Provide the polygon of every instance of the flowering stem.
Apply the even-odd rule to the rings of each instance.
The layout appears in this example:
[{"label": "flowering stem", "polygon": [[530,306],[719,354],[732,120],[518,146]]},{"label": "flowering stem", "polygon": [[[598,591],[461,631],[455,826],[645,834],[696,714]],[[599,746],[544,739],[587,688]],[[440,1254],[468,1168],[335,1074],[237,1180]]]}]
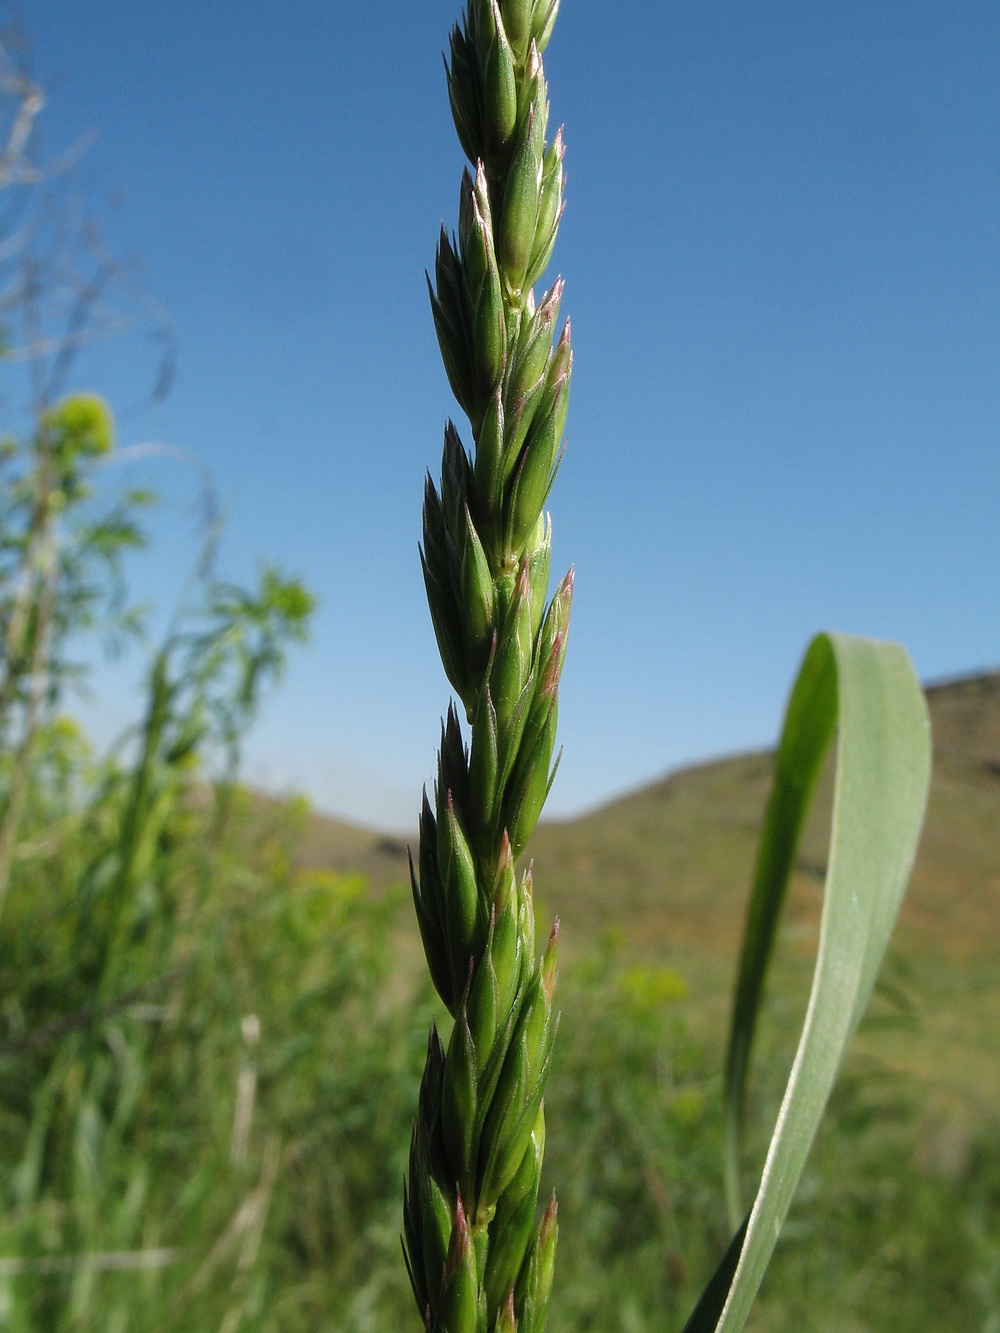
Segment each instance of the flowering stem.
[{"label": "flowering stem", "polygon": [[536,305],[533,287],[548,266],[563,205],[562,136],[546,139],[549,107],[541,57],[555,20],[559,0],[469,0],[462,22],[452,30],[447,82],[456,130],[473,169],[463,172],[457,237],[440,236],[430,300],[441,352],[453,391],[470,424],[474,448],[468,451],[451,421],[446,428],[441,481],[426,483],[421,557],[432,620],[446,673],[466,715],[468,742],[454,703],[443,726],[433,800],[423,795],[418,865],[411,868],[413,898],[431,976],[454,1021],[447,1046],[432,1028],[412,1139],[404,1203],[404,1251],[414,1293],[428,1333],[543,1332],[551,1287],[557,1230],[555,1198],[535,1225],[544,1129],[542,1098],[557,1022],[553,1009],[557,928],[539,962],[535,954],[531,871],[515,872],[551,785],[559,682],[568,629],[573,580],[569,573],[546,605],[552,526],[543,510],[559,464],[572,361],[568,321],[554,342],[562,285],[558,279]]}]

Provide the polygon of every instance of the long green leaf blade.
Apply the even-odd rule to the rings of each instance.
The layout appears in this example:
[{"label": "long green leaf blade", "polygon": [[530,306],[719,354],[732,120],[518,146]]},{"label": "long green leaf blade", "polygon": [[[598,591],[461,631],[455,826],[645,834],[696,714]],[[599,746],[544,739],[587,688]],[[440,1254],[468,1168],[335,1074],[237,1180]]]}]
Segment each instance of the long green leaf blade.
[{"label": "long green leaf blade", "polygon": [[777,929],[801,834],[824,760],[837,723],[837,677],[820,639],[810,645],[793,688],[776,757],[772,788],[764,820],[736,982],[725,1071],[726,1188],[730,1225],[736,1228],[743,1214],[739,1183],[741,1117],[752,1046]]},{"label": "long green leaf blade", "polygon": [[726,1076],[730,1208],[739,1210],[735,1183],[739,1154],[739,1124],[753,1035],[778,922],[801,831],[825,752],[836,727],[838,744],[832,827],[818,953],[806,1018],[735,1271],[721,1314],[695,1311],[684,1333],[736,1333],[744,1324],[776,1242],[847,1045],[867,1004],[910,874],[922,824],[930,776],[930,726],[925,701],[906,651],[897,645],[836,634],[822,634],[811,642],[792,693],[778,754],[776,779],[766,814],[741,959]]}]

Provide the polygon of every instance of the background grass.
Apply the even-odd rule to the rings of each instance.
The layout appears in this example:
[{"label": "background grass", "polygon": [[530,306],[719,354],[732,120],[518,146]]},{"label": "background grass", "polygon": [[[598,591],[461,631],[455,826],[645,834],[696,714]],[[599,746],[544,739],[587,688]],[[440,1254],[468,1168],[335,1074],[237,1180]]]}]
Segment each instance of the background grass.
[{"label": "background grass", "polygon": [[[393,841],[353,830],[339,847],[336,827],[295,801],[281,804],[231,790],[210,796],[195,765],[181,770],[134,889],[132,927],[119,945],[108,992],[94,986],[107,952],[109,899],[130,771],[94,763],[70,727],[48,729],[2,927],[0,967],[0,1156],[5,1164],[0,1239],[0,1328],[35,1333],[362,1330],[417,1324],[398,1249],[400,1183],[432,1004]],[[752,755],[682,773],[577,822],[539,830],[535,868],[544,912],[560,911],[567,948],[560,988],[563,1019],[547,1101],[549,1132],[544,1190],[559,1189],[561,1241],[552,1330],[678,1328],[726,1240],[721,1181],[720,1075],[730,975],[769,759]],[[1000,821],[1000,678],[988,677],[931,691],[939,754],[931,812],[913,891],[870,1015],[852,1053],[753,1319],[759,1330],[1000,1329],[1000,1124],[995,1103],[1000,986],[994,916]],[[759,1071],[753,1085],[748,1177],[759,1167],[794,1042],[809,974],[823,829],[810,830],[766,1014]]]}]

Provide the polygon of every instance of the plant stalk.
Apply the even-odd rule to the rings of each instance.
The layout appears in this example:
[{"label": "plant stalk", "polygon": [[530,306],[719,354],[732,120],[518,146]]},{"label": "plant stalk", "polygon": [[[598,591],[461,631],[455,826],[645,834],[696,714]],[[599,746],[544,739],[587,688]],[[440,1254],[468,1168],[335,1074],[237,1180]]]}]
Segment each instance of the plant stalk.
[{"label": "plant stalk", "polygon": [[443,725],[435,791],[422,804],[418,865],[411,866],[413,900],[432,979],[454,1022],[446,1044],[432,1029],[412,1139],[404,1202],[404,1250],[413,1292],[428,1333],[542,1332],[550,1296],[557,1231],[555,1200],[536,1218],[544,1133],[543,1093],[558,1021],[553,1008],[557,928],[539,961],[535,952],[532,870],[516,871],[551,784],[560,674],[566,645],[573,583],[571,571],[547,603],[552,524],[543,510],[560,461],[572,363],[568,322],[554,341],[563,285],[558,279],[537,303],[533,288],[548,266],[563,206],[562,134],[546,139],[549,110],[542,60],[559,0],[471,0],[451,35],[447,74],[453,120],[472,169],[463,172],[457,235],[441,234],[429,300],[449,382],[471,426],[473,448],[468,451],[452,421],[446,426],[441,481],[426,483],[421,556],[430,611],[445,671],[464,711],[467,735],[453,703]]}]

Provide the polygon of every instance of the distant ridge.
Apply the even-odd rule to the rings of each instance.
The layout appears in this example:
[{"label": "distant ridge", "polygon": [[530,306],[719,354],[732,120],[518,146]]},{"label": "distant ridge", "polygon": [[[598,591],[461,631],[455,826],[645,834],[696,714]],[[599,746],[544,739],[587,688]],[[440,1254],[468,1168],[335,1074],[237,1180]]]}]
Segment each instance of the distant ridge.
[{"label": "distant ridge", "polygon": [[[730,954],[736,946],[772,764],[771,752],[743,754],[679,770],[583,816],[540,825],[531,844],[542,910],[561,916],[569,945],[612,926],[638,949],[692,946]],[[1000,957],[1000,670],[930,684],[926,690],[932,721],[935,761],[928,818],[900,928],[909,950],[943,952],[958,958],[987,952]],[[379,835],[315,813],[310,818],[299,849],[302,863],[363,873],[376,888],[406,880],[406,840]],[[806,926],[817,917],[825,856],[828,800],[820,792],[817,815],[805,834],[790,905],[792,921]]]}]

